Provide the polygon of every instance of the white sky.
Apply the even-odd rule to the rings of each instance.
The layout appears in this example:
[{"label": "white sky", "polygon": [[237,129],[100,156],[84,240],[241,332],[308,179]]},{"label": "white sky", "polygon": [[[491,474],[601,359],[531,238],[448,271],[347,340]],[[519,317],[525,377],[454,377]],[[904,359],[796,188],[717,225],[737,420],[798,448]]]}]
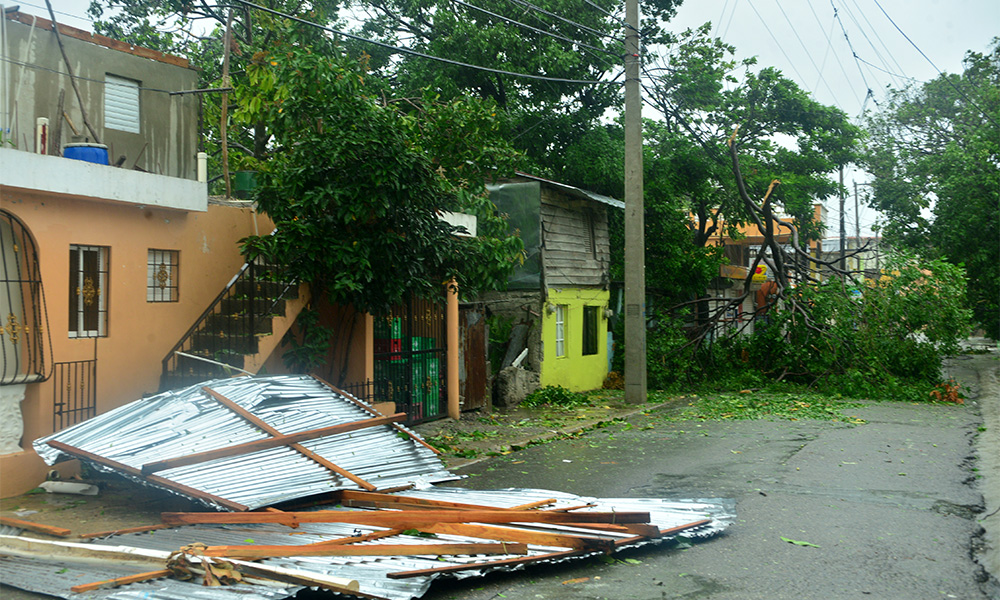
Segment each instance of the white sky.
[{"label": "white sky", "polygon": [[[900,87],[913,80],[928,81],[942,72],[960,72],[966,50],[986,52],[993,37],[1000,36],[1000,0],[685,0],[672,24],[677,31],[713,22],[713,34],[736,47],[737,57],[758,56],[758,66],[775,66],[824,104],[837,106],[856,119],[864,108],[875,108],[871,99],[864,101],[869,88],[881,103],[887,86]],[[89,0],[52,0],[58,21],[87,30],[90,22],[85,18]],[[44,0],[0,0],[6,6],[19,4],[24,12],[47,16]],[[828,235],[838,235],[840,214],[837,200],[828,203]],[[876,214],[862,209],[860,217],[862,235],[869,233]],[[853,235],[855,222],[852,196],[848,198],[846,216],[848,235]],[[850,172],[844,177],[848,189],[867,180],[864,173]],[[845,32],[858,57],[874,66],[856,60],[845,38]],[[840,18],[834,18],[834,7]]]}]

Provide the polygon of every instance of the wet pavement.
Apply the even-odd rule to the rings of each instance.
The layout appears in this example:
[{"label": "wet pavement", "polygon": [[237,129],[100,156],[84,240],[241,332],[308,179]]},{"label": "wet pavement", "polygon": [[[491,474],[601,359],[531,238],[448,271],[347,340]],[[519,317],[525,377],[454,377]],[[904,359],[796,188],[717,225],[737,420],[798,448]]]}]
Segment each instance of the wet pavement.
[{"label": "wet pavement", "polygon": [[983,439],[981,406],[1000,404],[996,386],[979,382],[980,371],[996,380],[996,356],[971,357],[952,371],[971,398],[965,405],[893,403],[867,403],[849,412],[868,422],[862,425],[815,421],[713,421],[700,423],[668,420],[658,413],[632,415],[627,421],[595,430],[577,439],[555,441],[506,456],[494,457],[457,470],[469,477],[458,484],[479,490],[500,487],[544,487],[586,495],[668,497],[731,497],[737,501],[737,522],[720,537],[684,548],[637,551],[608,562],[596,560],[572,566],[550,565],[479,581],[434,586],[426,599],[483,600],[497,598],[649,599],[680,598],[751,600],[868,598],[910,600],[949,598],[966,600],[1000,597],[976,558],[982,558],[982,526],[996,499],[982,497],[989,482],[982,475],[975,453],[996,454],[995,439]]},{"label": "wet pavement", "polygon": [[[963,405],[891,403],[866,403],[848,412],[868,422],[862,425],[822,421],[672,421],[683,402],[630,407],[610,398],[585,411],[554,413],[467,414],[460,423],[439,422],[418,427],[424,435],[452,436],[461,448],[474,447],[469,457],[447,456],[450,468],[467,477],[456,485],[477,489],[528,487],[553,489],[585,495],[684,498],[726,497],[737,500],[737,521],[720,537],[688,546],[648,548],[568,565],[540,565],[526,570],[459,582],[435,582],[427,600],[546,599],[669,599],[752,600],[870,598],[893,600],[1000,598],[1000,590],[980,565],[996,568],[1000,514],[1000,387],[997,383],[998,354],[963,356],[949,362],[949,372],[960,381],[970,401]],[[56,524],[80,517],[80,506],[26,517]],[[43,597],[0,587],[0,598]],[[94,522],[72,528],[99,529]],[[504,455],[513,446],[527,448]],[[103,509],[86,519],[105,515]]]}]

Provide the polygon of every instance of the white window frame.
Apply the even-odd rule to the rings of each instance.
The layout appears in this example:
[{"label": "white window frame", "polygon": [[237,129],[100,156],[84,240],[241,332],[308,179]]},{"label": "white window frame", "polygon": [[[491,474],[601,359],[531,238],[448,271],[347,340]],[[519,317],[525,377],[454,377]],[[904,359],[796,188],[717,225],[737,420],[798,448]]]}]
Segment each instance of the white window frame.
[{"label": "white window frame", "polygon": [[139,90],[140,82],[106,73],[105,77],[104,106],[104,127],[131,133],[140,133],[140,103]]},{"label": "white window frame", "polygon": [[70,264],[72,288],[69,293],[79,295],[84,294],[88,285],[84,270],[84,252],[97,252],[97,282],[90,280],[90,286],[94,293],[97,304],[97,329],[86,329],[85,318],[84,302],[77,300],[76,305],[77,328],[69,331],[69,338],[80,338],[103,337],[107,336],[107,323],[109,251],[109,247],[72,244],[69,249],[76,250],[77,264]]},{"label": "white window frame", "polygon": [[565,321],[568,310],[568,305],[556,305],[555,310],[555,353],[556,357],[566,357],[565,336]]},{"label": "white window frame", "polygon": [[179,283],[178,279],[179,259],[179,251],[175,250],[154,249],[150,248],[148,252],[147,261],[147,303],[175,302],[179,301]]}]

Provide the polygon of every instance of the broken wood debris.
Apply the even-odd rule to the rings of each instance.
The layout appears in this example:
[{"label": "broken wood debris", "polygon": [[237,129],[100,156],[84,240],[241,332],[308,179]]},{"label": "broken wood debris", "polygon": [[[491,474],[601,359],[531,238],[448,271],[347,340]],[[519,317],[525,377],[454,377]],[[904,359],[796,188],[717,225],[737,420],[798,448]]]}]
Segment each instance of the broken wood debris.
[{"label": "broken wood debris", "polygon": [[72,534],[71,530],[63,528],[36,523],[8,517],[0,517],[0,524],[34,532],[50,535],[56,537],[70,537]]},{"label": "broken wood debris", "polygon": [[589,512],[585,513],[509,510],[495,510],[460,511],[450,510],[402,511],[334,511],[282,512],[202,513],[180,512],[166,512],[161,514],[162,523],[174,525],[207,523],[222,524],[277,523],[288,525],[303,523],[345,523],[391,527],[422,524],[468,522],[491,523],[585,523],[606,524],[629,523],[649,523],[650,517],[649,512]]}]

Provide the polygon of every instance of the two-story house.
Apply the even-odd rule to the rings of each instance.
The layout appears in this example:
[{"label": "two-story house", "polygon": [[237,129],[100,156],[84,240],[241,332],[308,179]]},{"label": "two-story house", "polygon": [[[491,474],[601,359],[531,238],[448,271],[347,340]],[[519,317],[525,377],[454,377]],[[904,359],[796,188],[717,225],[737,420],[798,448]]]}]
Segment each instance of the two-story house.
[{"label": "two-story house", "polygon": [[[0,151],[0,383],[0,493],[8,497],[36,487],[48,469],[30,448],[32,440],[159,390],[165,357],[244,264],[237,241],[257,231],[269,232],[273,225],[248,205],[209,202],[206,183],[197,180],[200,125],[199,96],[170,93],[196,90],[199,76],[184,60],[60,25],[61,40],[71,65],[68,70],[49,20],[17,12],[7,12],[0,42],[0,119],[3,141]],[[258,361],[265,361],[276,342],[261,336]],[[87,150],[77,159],[65,158],[71,148]],[[99,147],[85,123],[83,112],[99,138]],[[37,127],[40,118],[47,119],[47,126]],[[286,322],[295,315],[289,306]],[[74,83],[84,103],[78,103]]]}]

